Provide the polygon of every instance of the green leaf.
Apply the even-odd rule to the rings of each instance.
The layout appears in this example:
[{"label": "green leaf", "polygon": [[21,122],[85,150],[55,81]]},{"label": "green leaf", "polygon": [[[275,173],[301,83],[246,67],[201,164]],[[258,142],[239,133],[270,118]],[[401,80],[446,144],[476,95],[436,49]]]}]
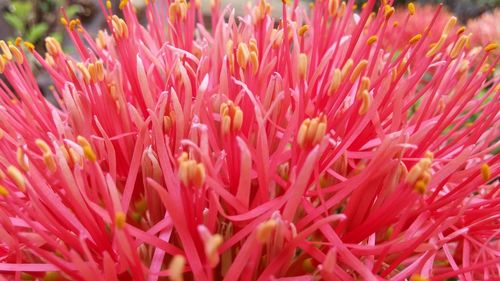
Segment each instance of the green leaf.
[{"label": "green leaf", "polygon": [[20,18],[15,15],[11,13],[5,13],[4,15],[4,19],[6,22],[20,33],[24,33],[25,28],[24,27],[24,23]]},{"label": "green leaf", "polygon": [[27,41],[34,42],[38,41],[39,39],[43,37],[49,28],[48,24],[46,23],[39,23],[35,25],[28,31],[28,32],[26,37]]},{"label": "green leaf", "polygon": [[31,16],[33,12],[33,6],[31,2],[32,1],[13,1],[12,4],[12,13],[19,17],[23,22],[27,22],[28,20]]},{"label": "green leaf", "polygon": [[71,5],[67,7],[66,12],[69,18],[71,18],[75,16],[76,14],[80,12],[80,6],[78,5]]}]

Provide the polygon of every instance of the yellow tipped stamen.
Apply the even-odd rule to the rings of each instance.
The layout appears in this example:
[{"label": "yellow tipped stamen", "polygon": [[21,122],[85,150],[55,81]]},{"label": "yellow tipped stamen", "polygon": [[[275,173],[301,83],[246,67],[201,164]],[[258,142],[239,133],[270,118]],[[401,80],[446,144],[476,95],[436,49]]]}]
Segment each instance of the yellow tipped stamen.
[{"label": "yellow tipped stamen", "polygon": [[107,0],[106,3],[106,5],[107,9],[111,9],[112,8],[112,4],[110,0]]},{"label": "yellow tipped stamen", "polygon": [[220,234],[216,234],[212,236],[205,242],[204,251],[205,249],[205,254],[209,263],[209,264],[212,268],[218,265],[219,259],[218,249],[222,243],[223,242],[223,238]]},{"label": "yellow tipped stamen", "polygon": [[180,255],[175,255],[172,259],[170,263],[168,268],[170,273],[169,276],[170,280],[175,281],[183,281],[183,274],[186,262],[186,260],[184,256]]},{"label": "yellow tipped stamen", "polygon": [[62,17],[60,19],[60,23],[65,26],[69,25],[68,24],[68,20],[67,22],[66,18]]},{"label": "yellow tipped stamen", "polygon": [[2,74],[4,72],[5,68],[5,67],[7,63],[6,59],[2,56],[0,56],[0,74]]},{"label": "yellow tipped stamen", "polygon": [[55,271],[49,271],[51,272],[46,272],[44,276],[43,281],[56,281],[61,280],[61,278],[59,272]]},{"label": "yellow tipped stamen", "polygon": [[83,148],[84,156],[89,160],[93,162],[97,161],[97,157],[95,153],[87,139],[82,136],[78,136],[77,139],[78,144]]},{"label": "yellow tipped stamen", "polygon": [[348,59],[346,63],[343,67],[341,72],[342,76],[342,80],[345,80],[346,77],[349,73],[354,63],[355,62],[351,59]]},{"label": "yellow tipped stamen", "polygon": [[15,45],[11,44],[9,44],[9,48],[13,56],[13,57],[18,64],[22,64],[24,62],[24,58],[22,53],[21,52]]},{"label": "yellow tipped stamen", "polygon": [[18,36],[18,38],[17,36],[14,42],[15,46],[20,47],[22,42],[22,38]]},{"label": "yellow tipped stamen", "polygon": [[250,52],[253,52],[257,54],[257,56],[259,52],[258,50],[257,41],[253,38],[249,40],[249,44],[248,45]]},{"label": "yellow tipped stamen", "polygon": [[418,274],[414,274],[410,277],[410,281],[429,281],[429,279],[428,278]]},{"label": "yellow tipped stamen", "polygon": [[328,5],[329,12],[331,16],[335,16],[339,8],[339,0],[330,0],[329,3],[329,7]]},{"label": "yellow tipped stamen", "polygon": [[16,154],[16,156],[18,164],[23,170],[27,171],[29,170],[29,166],[27,158],[24,151],[21,147],[18,147]]},{"label": "yellow tipped stamen", "polygon": [[46,39],[45,37],[45,46],[49,54],[54,57],[60,55],[58,54],[62,53],[62,49],[60,44],[55,38],[51,37],[47,37]]},{"label": "yellow tipped stamen", "polygon": [[101,30],[99,30],[97,36],[96,41],[95,39],[97,46],[101,49],[105,49],[107,45],[106,42],[106,38],[104,32]]},{"label": "yellow tipped stamen", "polygon": [[320,142],[324,137],[326,133],[327,126],[327,122],[326,118],[324,114],[320,114],[319,116],[312,119],[308,118],[303,121],[299,129],[297,137],[297,141],[300,147],[303,148],[312,147],[320,143]]},{"label": "yellow tipped stamen", "polygon": [[49,170],[49,171],[54,172],[57,170],[57,166],[51,150],[47,143],[41,139],[37,139],[35,142],[36,144],[43,153],[43,159],[45,164]]},{"label": "yellow tipped stamen", "polygon": [[250,54],[250,60],[252,67],[252,71],[254,75],[256,75],[258,71],[259,65],[258,56],[256,52],[252,51]]},{"label": "yellow tipped stamen", "polygon": [[238,44],[237,53],[237,57],[236,55],[237,61],[238,63],[243,70],[245,70],[247,66],[250,56],[250,51],[249,53],[248,45],[245,43],[240,43]]},{"label": "yellow tipped stamen", "polygon": [[21,192],[25,192],[26,190],[26,182],[24,177],[22,173],[16,167],[11,165],[7,169],[7,174],[9,177],[11,179]]},{"label": "yellow tipped stamen", "polygon": [[328,93],[329,97],[330,96],[334,93],[333,92],[339,89],[342,79],[342,73],[340,69],[335,69],[333,73],[332,81],[329,88]]},{"label": "yellow tipped stamen", "polygon": [[467,36],[463,36],[463,34],[458,40],[452,49],[450,53],[450,58],[455,59],[456,59],[463,49],[467,41]]},{"label": "yellow tipped stamen", "polygon": [[492,175],[490,167],[487,163],[483,163],[480,168],[482,177],[484,181],[488,181],[491,177]]},{"label": "yellow tipped stamen", "polygon": [[458,30],[457,28],[456,34],[459,35],[463,33],[464,31],[465,33],[466,28],[467,27],[464,26],[460,27]]},{"label": "yellow tipped stamen", "polygon": [[386,19],[386,20],[388,19],[393,15],[395,11],[394,7],[393,7],[389,5],[385,5],[384,8],[384,16]]},{"label": "yellow tipped stamen", "polygon": [[447,38],[447,36],[446,35],[442,35],[439,40],[439,41],[434,44],[434,45],[430,47],[430,50],[426,53],[426,57],[431,57],[438,53],[439,52],[445,42]]},{"label": "yellow tipped stamen", "polygon": [[298,35],[300,36],[304,36],[304,35],[309,29],[309,25],[304,25],[300,27],[298,31]]},{"label": "yellow tipped stamen", "polygon": [[358,112],[360,115],[364,115],[367,113],[371,106],[372,102],[372,98],[368,91],[369,90],[364,90],[361,94],[361,99],[362,103],[360,108],[359,108]]},{"label": "yellow tipped stamen", "polygon": [[355,68],[352,73],[350,78],[350,82],[353,83],[357,80],[361,73],[364,71],[368,64],[368,61],[366,60],[361,60]]},{"label": "yellow tipped stamen", "polygon": [[378,39],[377,35],[372,35],[374,36],[370,36],[367,41],[367,45],[371,45],[377,41]]},{"label": "yellow tipped stamen", "polygon": [[226,101],[228,102],[223,102],[220,106],[220,110],[219,110],[221,118],[221,132],[224,136],[230,133],[235,133],[241,130],[243,119],[243,113],[240,107],[236,105],[231,101]]},{"label": "yellow tipped stamen", "polygon": [[115,224],[118,229],[123,229],[125,227],[126,221],[126,216],[124,212],[120,211],[119,211],[115,213]]},{"label": "yellow tipped stamen", "polygon": [[484,49],[486,53],[487,52],[490,52],[498,48],[498,44],[494,43],[489,43],[491,44],[486,45]]},{"label": "yellow tipped stamen", "polygon": [[303,53],[300,53],[298,57],[298,70],[299,78],[301,79],[306,79],[308,60],[307,55]]},{"label": "yellow tipped stamen", "polygon": [[457,22],[457,18],[454,16],[452,16],[447,22],[444,28],[443,33],[444,35],[448,35],[456,24]]},{"label": "yellow tipped stamen", "polygon": [[204,165],[194,160],[188,159],[188,155],[184,152],[177,160],[179,164],[179,177],[184,186],[191,186],[200,187],[204,184],[206,175]]},{"label": "yellow tipped stamen", "polygon": [[114,14],[111,18],[113,29],[114,33],[115,33],[117,38],[119,39],[124,38],[128,38],[128,27],[123,19],[122,19],[115,15]]},{"label": "yellow tipped stamen", "polygon": [[0,196],[5,197],[7,197],[9,194],[9,192],[6,187],[2,186],[1,184],[0,187]]},{"label": "yellow tipped stamen", "polygon": [[393,226],[389,226],[386,230],[384,236],[385,240],[389,240],[392,236],[394,231],[394,227]]},{"label": "yellow tipped stamen", "polygon": [[409,41],[409,44],[413,44],[421,40],[422,39],[422,35],[420,34],[416,34],[416,35],[412,37]]},{"label": "yellow tipped stamen", "polygon": [[91,76],[87,67],[82,63],[77,63],[77,67],[80,71],[85,82],[87,82],[91,81]]},{"label": "yellow tipped stamen", "polygon": [[416,11],[416,10],[415,6],[413,2],[410,2],[407,7],[410,15],[413,15],[411,16],[415,15]]},{"label": "yellow tipped stamen", "polygon": [[0,48],[2,51],[5,58],[6,59],[10,61],[13,57],[11,52],[10,49],[5,41],[1,40],[0,41]]},{"label": "yellow tipped stamen", "polygon": [[33,44],[30,42],[25,41],[24,44],[25,47],[31,52],[33,52],[35,48],[34,44]]},{"label": "yellow tipped stamen", "polygon": [[422,180],[418,180],[415,184],[414,186],[414,190],[418,193],[422,195],[423,193],[424,195],[427,189],[427,184],[426,182]]},{"label": "yellow tipped stamen", "polygon": [[276,220],[272,219],[271,219],[262,223],[257,227],[256,236],[258,241],[262,243],[266,243],[269,239],[275,228],[277,224]]},{"label": "yellow tipped stamen", "polygon": [[361,98],[362,93],[366,90],[369,90],[371,82],[370,78],[365,76],[363,77],[362,77],[361,81],[357,94],[356,98],[361,99],[362,97]]},{"label": "yellow tipped stamen", "polygon": [[98,82],[99,81],[103,81],[105,77],[105,71],[103,63],[101,60],[98,60],[95,64],[95,69]]},{"label": "yellow tipped stamen", "polygon": [[307,258],[303,260],[302,264],[302,268],[303,268],[305,272],[309,273],[313,273],[314,272],[316,268],[313,263],[312,260],[312,258]]},{"label": "yellow tipped stamen", "polygon": [[343,17],[346,11],[347,5],[345,1],[342,1],[338,10],[337,16],[339,17]]},{"label": "yellow tipped stamen", "polygon": [[128,0],[121,0],[119,4],[119,8],[120,10],[124,9],[127,4],[128,4]]}]

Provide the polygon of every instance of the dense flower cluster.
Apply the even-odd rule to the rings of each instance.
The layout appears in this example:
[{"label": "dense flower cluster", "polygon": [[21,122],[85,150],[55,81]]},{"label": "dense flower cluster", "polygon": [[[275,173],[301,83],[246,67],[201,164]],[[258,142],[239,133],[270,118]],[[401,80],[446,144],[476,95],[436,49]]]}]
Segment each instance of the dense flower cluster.
[{"label": "dense flower cluster", "polygon": [[[493,43],[472,49],[470,32],[456,25],[456,17],[448,17],[435,38],[428,28],[386,49],[389,34],[399,34],[421,12],[411,3],[398,24],[393,23],[395,8],[385,2],[372,14],[376,1],[369,0],[357,14],[353,1],[319,0],[307,11],[294,3],[282,3],[282,20],[270,18],[270,3],[259,0],[240,18],[229,8],[220,10],[218,1],[211,1],[211,28],[205,27],[199,1],[149,1],[145,5],[145,25],[140,24],[134,7],[126,1],[119,2],[120,16],[112,14],[112,2],[101,3],[108,27],[92,37],[77,20],[61,17],[77,53],[74,57],[65,54],[56,39],[46,38],[46,54],[39,54],[28,41],[0,42],[0,80],[0,280],[40,279],[49,280],[159,280],[167,276],[172,280],[387,280],[442,280],[453,276],[466,280],[498,279],[500,210],[499,159],[500,78],[492,73],[500,58],[494,54],[497,45]],[[54,105],[44,98],[26,59],[31,56],[52,76]],[[430,25],[440,16],[433,13]]]}]

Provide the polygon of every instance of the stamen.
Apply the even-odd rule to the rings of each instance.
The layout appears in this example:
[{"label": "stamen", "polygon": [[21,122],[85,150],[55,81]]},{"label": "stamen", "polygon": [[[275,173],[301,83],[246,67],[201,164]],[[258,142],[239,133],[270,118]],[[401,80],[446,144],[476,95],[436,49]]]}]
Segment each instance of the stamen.
[{"label": "stamen", "polygon": [[49,54],[54,57],[58,56],[61,52],[62,54],[62,49],[60,44],[55,38],[51,37],[47,37],[46,39],[45,37],[45,46]]},{"label": "stamen", "polygon": [[461,52],[466,43],[467,39],[467,36],[463,36],[463,34],[458,40],[453,48],[450,53],[450,58],[453,59],[457,58],[458,56]]},{"label": "stamen", "polygon": [[416,11],[416,10],[415,6],[413,2],[409,2],[407,7],[410,15],[412,16],[415,15]]},{"label": "stamen", "polygon": [[454,16],[452,16],[447,22],[444,28],[443,33],[444,35],[448,35],[456,24],[457,22],[457,18]]},{"label": "stamen", "polygon": [[305,24],[306,25],[301,26],[298,31],[298,35],[300,36],[304,36],[304,35],[309,29],[309,25]]},{"label": "stamen", "polygon": [[412,37],[409,41],[410,46],[411,45],[421,40],[422,39],[422,35],[420,34],[416,34],[416,35]]},{"label": "stamen", "polygon": [[183,281],[183,274],[186,262],[186,260],[184,256],[180,255],[175,255],[172,259],[169,265],[169,276],[170,280],[175,281]]},{"label": "stamen", "polygon": [[32,42],[25,41],[24,44],[25,47],[31,52],[33,52],[35,48],[34,44],[30,43]]},{"label": "stamen", "polygon": [[336,14],[339,7],[339,0],[330,0],[329,3],[329,7],[328,5],[330,15],[332,16],[336,16],[334,15]]},{"label": "stamen", "polygon": [[377,35],[373,35],[369,37],[367,41],[367,45],[369,45],[369,46],[376,42],[378,39]]},{"label": "stamen", "polygon": [[17,47],[12,44],[9,44],[9,48],[15,60],[18,64],[23,64],[24,60],[24,58],[21,52]]},{"label": "stamen", "polygon": [[440,38],[438,42],[434,44],[426,54],[426,57],[431,57],[435,55],[442,47],[447,38],[447,36],[443,34]]},{"label": "stamen", "polygon": [[82,148],[83,148],[84,156],[89,160],[93,162],[97,161],[97,157],[95,153],[87,139],[82,136],[78,136],[77,139],[77,141]]},{"label": "stamen", "polygon": [[256,52],[252,51],[250,54],[250,60],[252,67],[252,72],[255,76],[257,74],[259,66],[258,56]]},{"label": "stamen", "polygon": [[16,153],[18,165],[24,170],[27,171],[29,170],[29,165],[27,157],[25,154],[24,150],[20,147],[19,146]]},{"label": "stamen", "polygon": [[337,69],[334,70],[333,75],[332,81],[329,88],[328,93],[329,97],[330,96],[334,93],[333,92],[339,89],[342,79],[342,74],[341,70],[337,68]]},{"label": "stamen", "polygon": [[128,0],[121,0],[119,4],[119,8],[120,10],[124,9],[127,4],[128,4]]},{"label": "stamen", "polygon": [[303,53],[300,53],[298,57],[298,70],[299,78],[303,80],[304,79],[306,78],[308,61],[307,55]]},{"label": "stamen", "polygon": [[363,76],[365,77],[362,77],[359,89],[357,95],[356,94],[357,99],[361,99],[363,97],[361,96],[365,90],[369,90],[371,82],[369,77]]},{"label": "stamen", "polygon": [[1,40],[0,41],[0,47],[6,59],[10,61],[13,57],[11,52],[10,49],[5,41]]},{"label": "stamen", "polygon": [[9,194],[9,192],[7,188],[1,185],[0,186],[0,196],[5,197],[7,197]]},{"label": "stamen", "polygon": [[359,115],[364,115],[367,113],[371,106],[372,102],[372,98],[368,91],[369,90],[364,90],[361,95],[362,104],[358,111]]},{"label": "stamen", "polygon": [[491,177],[492,175],[490,167],[487,163],[483,163],[480,168],[482,177],[484,181],[488,181]]},{"label": "stamen", "polygon": [[123,229],[125,227],[126,221],[126,216],[124,212],[120,211],[119,211],[115,213],[115,224],[118,229]]},{"label": "stamen", "polygon": [[22,173],[14,166],[10,165],[7,169],[7,174],[9,177],[11,179],[21,192],[25,192],[26,190],[26,184],[25,179]]},{"label": "stamen", "polygon": [[343,67],[341,72],[342,74],[342,80],[345,80],[345,78],[349,73],[354,63],[354,62],[351,58],[349,59],[348,59],[346,63]]},{"label": "stamen", "polygon": [[257,239],[257,240],[262,243],[266,243],[269,239],[271,235],[276,227],[277,223],[275,219],[270,219],[258,225],[256,233]]},{"label": "stamen", "polygon": [[429,279],[428,278],[418,274],[414,274],[410,277],[410,281],[429,281]]},{"label": "stamen", "polygon": [[387,20],[393,15],[395,11],[394,7],[391,6],[387,4],[387,5],[384,6],[384,16],[386,19]]},{"label": "stamen", "polygon": [[353,71],[352,75],[351,73],[350,82],[353,83],[354,83],[363,71],[364,71],[368,64],[368,61],[366,60],[361,60],[358,64]]},{"label": "stamen", "polygon": [[209,237],[204,246],[205,253],[210,266],[213,268],[214,267],[219,263],[219,258],[218,249],[222,243],[223,242],[223,238],[220,234],[216,234],[210,237]]},{"label": "stamen", "polygon": [[55,172],[57,168],[56,163],[51,150],[47,143],[41,139],[37,139],[36,141],[35,139],[35,143],[43,153],[43,156],[44,162],[47,167],[51,172]]},{"label": "stamen", "polygon": [[327,126],[327,122],[326,118],[324,114],[321,114],[317,117],[312,119],[308,118],[303,121],[299,129],[297,137],[297,141],[300,147],[303,148],[312,147],[318,144],[322,140],[326,133]]},{"label": "stamen", "polygon": [[223,102],[220,106],[221,126],[221,132],[224,136],[230,133],[235,133],[241,130],[243,119],[243,113],[239,106],[235,105],[232,101]]},{"label": "stamen", "polygon": [[496,49],[497,49],[498,45],[499,44],[493,43],[489,43],[491,44],[486,45],[484,49],[486,53],[487,52],[490,52]]},{"label": "stamen", "polygon": [[179,177],[181,181],[186,187],[191,186],[200,187],[204,185],[206,173],[205,172],[205,168],[203,164],[191,159],[188,159],[187,153],[183,152],[178,159],[179,167]]},{"label": "stamen", "polygon": [[241,68],[244,70],[246,69],[250,56],[250,51],[249,53],[248,45],[245,43],[239,43],[237,50],[237,61]]}]

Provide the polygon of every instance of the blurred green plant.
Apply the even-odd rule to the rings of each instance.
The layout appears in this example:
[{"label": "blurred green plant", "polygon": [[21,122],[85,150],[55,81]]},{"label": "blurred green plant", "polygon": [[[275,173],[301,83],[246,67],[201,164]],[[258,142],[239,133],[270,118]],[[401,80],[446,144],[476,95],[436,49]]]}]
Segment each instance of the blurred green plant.
[{"label": "blurred green plant", "polygon": [[69,4],[64,0],[27,1],[23,0],[12,0],[7,10],[3,13],[3,17],[6,23],[15,29],[15,33],[7,40],[12,40],[17,36],[21,36],[22,34],[24,40],[29,41],[35,44],[35,46],[41,46],[43,39],[47,36],[52,36],[61,42],[63,38],[64,30],[58,23],[58,13],[53,13],[61,7],[65,7],[67,13],[70,18],[78,14],[80,10],[80,5],[76,4]]}]

